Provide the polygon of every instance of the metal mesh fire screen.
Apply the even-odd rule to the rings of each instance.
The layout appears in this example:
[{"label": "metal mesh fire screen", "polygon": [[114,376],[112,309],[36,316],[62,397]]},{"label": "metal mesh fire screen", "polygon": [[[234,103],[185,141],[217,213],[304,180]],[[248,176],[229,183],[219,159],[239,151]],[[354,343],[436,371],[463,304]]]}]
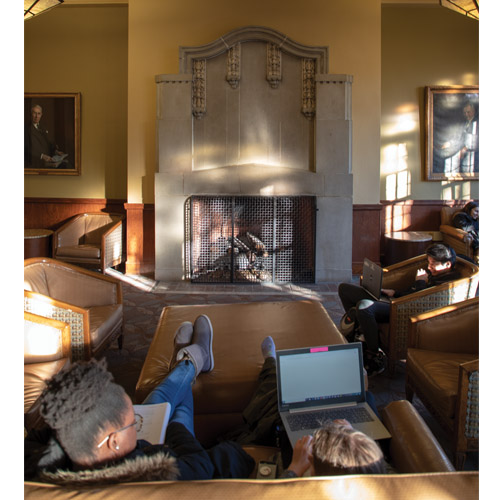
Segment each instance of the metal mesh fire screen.
[{"label": "metal mesh fire screen", "polygon": [[315,283],[315,241],[316,219],[316,198],[312,196],[191,196],[186,203],[185,257],[186,274],[193,282],[204,283],[242,283],[246,282],[301,283]]}]

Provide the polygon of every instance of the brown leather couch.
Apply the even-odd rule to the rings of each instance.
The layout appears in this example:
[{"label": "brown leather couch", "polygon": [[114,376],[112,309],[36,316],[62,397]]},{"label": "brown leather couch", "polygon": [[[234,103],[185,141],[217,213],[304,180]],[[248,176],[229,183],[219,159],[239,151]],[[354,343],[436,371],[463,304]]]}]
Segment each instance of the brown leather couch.
[{"label": "brown leather couch", "polygon": [[[390,403],[380,414],[392,436],[389,446],[392,461],[399,474],[265,480],[254,479],[170,482],[130,483],[84,490],[27,482],[24,488],[25,498],[34,500],[75,498],[135,500],[139,497],[155,499],[204,498],[245,499],[277,499],[288,498],[324,500],[407,498],[444,498],[449,499],[478,498],[479,477],[477,472],[456,472],[427,426],[410,403],[404,400]],[[283,302],[221,305],[175,306],[165,308],[147,356],[136,390],[138,403],[168,372],[174,332],[182,321],[193,320],[200,314],[209,314],[214,328],[214,348],[215,367],[212,372],[200,375],[193,387],[195,406],[195,432],[202,442],[209,443],[217,435],[241,422],[241,411],[248,402],[255,388],[262,361],[260,342],[267,335],[272,335],[278,348],[320,345],[345,341],[320,303],[312,300]],[[247,451],[257,460],[269,458],[275,450],[261,447],[247,447]]]},{"label": "brown leather couch", "polygon": [[59,320],[69,324],[71,331],[71,357],[73,361],[98,356],[115,338],[122,346],[123,336],[122,332],[123,316],[122,294],[121,283],[117,280],[77,266],[49,258],[32,258],[24,261],[24,310],[45,317]]},{"label": "brown leather couch", "polygon": [[76,215],[55,231],[52,240],[53,245],[52,254],[53,258],[76,264],[98,268],[104,273],[106,269],[118,265],[123,261],[124,235],[123,215],[119,214],[100,213],[85,213]]},{"label": "brown leather couch", "polygon": [[[173,481],[132,483],[81,490],[32,482],[24,483],[25,500],[68,499],[77,497],[81,499],[106,499],[135,500],[139,497],[165,499],[193,498],[200,499],[259,499],[342,500],[363,499],[378,500],[410,498],[455,499],[479,499],[479,472],[456,472],[425,423],[408,401],[396,401],[389,404],[382,413],[381,417],[393,436],[390,445],[391,460],[398,472],[393,474],[338,476],[266,480],[256,479],[196,481]],[[272,448],[247,446],[246,450],[256,461],[269,459],[276,450]]]},{"label": "brown leather couch", "polygon": [[[410,325],[410,317],[431,310],[475,297],[479,282],[479,267],[464,259],[457,257],[455,267],[460,274],[460,279],[422,290],[418,292],[391,300],[390,309],[390,322],[379,326],[381,347],[387,355],[390,374],[394,373],[396,362],[402,359],[406,359],[408,330]],[[417,269],[427,267],[427,258],[425,254],[384,268],[383,283],[382,288],[401,290],[406,290],[414,283]]]},{"label": "brown leather couch", "polygon": [[463,467],[466,451],[475,451],[479,449],[479,298],[475,298],[457,304],[429,312],[412,318],[408,346],[406,390],[407,398],[411,401],[415,392],[429,410],[449,433],[453,441],[455,466],[459,469]]}]

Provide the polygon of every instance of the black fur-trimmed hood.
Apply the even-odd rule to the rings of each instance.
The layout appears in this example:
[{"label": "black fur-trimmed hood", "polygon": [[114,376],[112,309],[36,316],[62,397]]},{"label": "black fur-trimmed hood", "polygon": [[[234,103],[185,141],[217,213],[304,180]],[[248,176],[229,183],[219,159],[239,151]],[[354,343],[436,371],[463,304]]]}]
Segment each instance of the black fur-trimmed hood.
[{"label": "black fur-trimmed hood", "polygon": [[170,480],[175,480],[179,475],[179,471],[174,457],[162,451],[160,451],[152,455],[140,455],[133,458],[126,459],[116,464],[112,463],[100,468],[74,471],[70,470],[59,469],[53,472],[46,470],[40,471],[39,476],[40,481],[67,486],[76,486],[80,487],[89,486],[98,486],[117,483]]}]

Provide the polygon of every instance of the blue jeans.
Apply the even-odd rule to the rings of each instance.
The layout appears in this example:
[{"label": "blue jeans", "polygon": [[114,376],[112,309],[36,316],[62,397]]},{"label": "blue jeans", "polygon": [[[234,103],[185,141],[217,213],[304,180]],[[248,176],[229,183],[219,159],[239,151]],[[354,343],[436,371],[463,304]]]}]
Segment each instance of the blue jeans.
[{"label": "blue jeans", "polygon": [[194,437],[193,408],[192,383],[195,377],[195,368],[191,361],[186,360],[179,363],[176,366],[154,390],[144,400],[143,404],[154,404],[168,402],[172,405],[171,414],[169,422],[177,422],[183,424],[190,432]]}]

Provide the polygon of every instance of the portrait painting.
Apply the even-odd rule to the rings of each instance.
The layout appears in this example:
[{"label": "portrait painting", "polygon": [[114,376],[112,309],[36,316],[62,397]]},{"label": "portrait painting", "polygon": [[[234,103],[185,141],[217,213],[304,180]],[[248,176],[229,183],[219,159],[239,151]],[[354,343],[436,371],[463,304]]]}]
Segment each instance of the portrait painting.
[{"label": "portrait painting", "polygon": [[25,93],[24,100],[24,173],[39,175],[80,175],[81,171],[80,162],[80,93]]},{"label": "portrait painting", "polygon": [[479,86],[430,86],[425,88],[426,122],[425,138],[426,146],[425,180],[464,180],[479,179]]}]

